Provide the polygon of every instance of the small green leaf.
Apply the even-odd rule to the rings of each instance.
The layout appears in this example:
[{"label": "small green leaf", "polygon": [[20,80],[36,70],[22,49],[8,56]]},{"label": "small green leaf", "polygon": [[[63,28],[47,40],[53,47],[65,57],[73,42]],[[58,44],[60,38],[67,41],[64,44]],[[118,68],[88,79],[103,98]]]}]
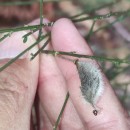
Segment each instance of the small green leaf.
[{"label": "small green leaf", "polygon": [[7,36],[8,38],[8,34],[5,34],[4,36],[0,38],[0,42],[3,41]]},{"label": "small green leaf", "polygon": [[26,43],[28,39],[27,37],[23,37],[23,43]]}]

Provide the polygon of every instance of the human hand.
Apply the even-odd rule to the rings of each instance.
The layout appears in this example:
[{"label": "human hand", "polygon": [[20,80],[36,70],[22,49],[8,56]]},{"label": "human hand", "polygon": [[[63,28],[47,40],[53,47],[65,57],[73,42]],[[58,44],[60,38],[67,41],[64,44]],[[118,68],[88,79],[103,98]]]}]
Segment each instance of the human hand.
[{"label": "human hand", "polygon": [[[103,73],[104,90],[99,100],[96,105],[101,108],[101,112],[95,117],[92,112],[93,108],[89,103],[85,102],[80,90],[80,85],[81,85],[77,71],[76,66],[74,63],[59,57],[53,57],[55,56],[41,54],[32,61],[29,60],[30,53],[34,53],[39,48],[35,46],[35,48],[11,65],[6,69],[0,73],[0,130],[7,130],[9,129],[14,130],[29,130],[30,124],[30,116],[32,105],[35,95],[37,89],[40,101],[40,122],[41,126],[41,130],[52,130],[61,109],[67,92],[69,91],[70,97],[68,101],[60,122],[58,129],[63,130],[123,130],[129,130],[130,124],[128,115],[125,111],[120,104],[104,74]],[[70,52],[75,51],[81,54],[92,55],[92,51],[84,40],[80,35],[72,23],[67,19],[59,19],[54,25],[51,30],[51,44],[45,49],[53,49],[59,51],[65,51]],[[34,41],[37,36],[31,36],[28,40],[26,44],[23,44],[21,38],[24,33],[20,32],[18,33],[12,34],[11,38],[3,41],[0,45],[0,57],[4,58],[0,62],[1,66],[7,62],[8,58],[14,57],[18,53],[23,50]],[[9,55],[5,52],[9,50],[14,53],[14,49],[16,53],[14,54],[10,53]],[[41,44],[45,43],[43,41]],[[89,59],[84,59],[87,61]]]}]

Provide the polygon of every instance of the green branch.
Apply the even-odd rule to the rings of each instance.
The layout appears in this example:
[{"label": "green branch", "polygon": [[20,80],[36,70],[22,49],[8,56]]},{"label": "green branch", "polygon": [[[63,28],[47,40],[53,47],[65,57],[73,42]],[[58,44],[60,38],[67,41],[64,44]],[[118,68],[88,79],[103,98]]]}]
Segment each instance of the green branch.
[{"label": "green branch", "polygon": [[[117,18],[117,19],[112,22],[98,28],[99,29],[93,30],[92,31],[90,35],[89,33],[89,37],[90,37],[94,34],[101,30],[105,29],[112,26],[113,25],[118,22],[122,22],[127,16],[123,15],[125,16],[121,16]],[[88,37],[87,35],[85,39],[87,40],[87,36]]]},{"label": "green branch", "polygon": [[70,17],[72,19],[79,17],[82,15],[83,15],[87,13],[91,13],[101,9],[104,8],[112,6],[116,3],[114,2],[109,2],[111,3],[107,3],[94,8],[86,8],[83,10],[84,11],[80,13]]},{"label": "green branch", "polygon": [[96,20],[94,21],[99,20],[100,20],[104,19],[109,18],[112,16],[118,16],[129,15],[130,13],[130,9],[126,11],[122,11],[109,13],[102,15],[90,16],[77,19],[72,19],[73,22],[81,22],[87,20]]},{"label": "green branch", "polygon": [[5,34],[1,37],[0,38],[0,42],[7,38],[8,37],[10,37],[12,33],[13,32],[8,32],[10,33]]},{"label": "green branch", "polygon": [[42,53],[42,51],[48,44],[50,40],[50,38],[48,38],[48,39],[44,44],[35,54],[31,54],[32,56],[31,60],[33,60],[41,51]]},{"label": "green branch", "polygon": [[40,36],[42,37],[33,44],[26,49],[18,55],[8,62],[1,67],[0,68],[0,72],[7,68],[7,67],[13,63],[24,54],[38,44],[45,38],[51,34],[49,33],[43,36]]},{"label": "green branch", "polygon": [[43,17],[43,0],[40,0],[40,25],[39,34],[37,39],[40,39],[42,33],[42,29]]},{"label": "green branch", "polygon": [[94,60],[101,61],[105,62],[103,61],[108,61],[114,63],[115,64],[119,64],[123,63],[130,64],[130,61],[129,61],[125,59],[111,58],[102,57],[98,56],[94,56],[88,55],[78,54],[74,52],[65,52],[61,51],[47,50],[43,50],[42,53],[47,54],[58,55],[62,55],[75,57],[80,58],[88,58]]},{"label": "green branch", "polygon": [[91,35],[92,35],[95,23],[97,22],[94,20],[90,29],[88,34],[86,38],[86,40],[89,40]]},{"label": "green branch", "polygon": [[2,29],[1,28],[0,33],[10,32],[14,32],[26,30],[31,30],[43,27],[48,26],[52,26],[53,22],[49,22],[51,23],[43,23],[41,27],[41,25],[27,25],[19,27],[12,28]]},{"label": "green branch", "polygon": [[39,30],[39,28],[35,29],[30,31],[32,32],[29,32],[26,34],[22,36],[23,40],[23,43],[26,43],[28,39],[28,37],[34,33],[35,32]]},{"label": "green branch", "polygon": [[65,108],[68,100],[69,98],[69,93],[68,91],[63,105],[59,115],[55,124],[53,127],[53,130],[57,130],[59,123]]}]

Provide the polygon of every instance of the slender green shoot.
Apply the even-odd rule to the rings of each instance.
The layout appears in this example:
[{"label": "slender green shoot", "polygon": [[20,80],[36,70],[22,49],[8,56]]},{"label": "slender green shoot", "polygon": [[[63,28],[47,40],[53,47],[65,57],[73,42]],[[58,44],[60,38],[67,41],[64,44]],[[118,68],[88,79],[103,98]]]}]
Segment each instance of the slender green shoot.
[{"label": "slender green shoot", "polygon": [[15,57],[1,67],[0,68],[0,72],[7,68],[7,67],[13,63],[24,54],[38,44],[40,43],[38,42],[40,42],[50,34],[48,32],[48,34],[41,36],[42,37],[33,44],[27,48]]},{"label": "slender green shoot", "polygon": [[108,18],[110,18],[112,16],[117,16],[115,17],[119,16],[117,17],[125,15],[130,15],[130,9],[126,11],[122,11],[109,13],[102,15],[90,16],[77,19],[72,19],[73,22],[81,22],[87,20],[102,20]]},{"label": "slender green shoot", "polygon": [[29,36],[33,34],[35,32],[39,30],[39,28],[35,29],[30,32],[29,32],[26,34],[22,36],[23,40],[23,43],[26,43]]},{"label": "slender green shoot", "polygon": [[40,0],[40,25],[41,29],[40,27],[39,32],[38,39],[40,39],[42,33],[42,29],[43,17],[43,0]]},{"label": "slender green shoot", "polygon": [[102,62],[107,61],[111,62],[115,64],[122,64],[123,63],[130,64],[130,61],[126,59],[111,58],[102,57],[100,56],[94,56],[88,55],[78,54],[74,52],[65,52],[61,51],[47,50],[42,50],[42,53],[47,54],[58,55],[62,55],[75,57],[80,58],[88,58],[94,60],[101,61]]},{"label": "slender green shoot", "polygon": [[4,29],[0,29],[0,33],[11,32],[16,32],[26,30],[33,30],[39,28],[41,28],[47,26],[52,26],[52,22],[49,23],[45,24],[47,23],[43,23],[42,26],[40,25],[26,25],[23,27],[24,26],[11,28]]},{"label": "slender green shoot", "polygon": [[50,36],[48,39],[44,44],[35,54],[31,54],[32,56],[31,60],[32,60],[45,48],[48,44],[50,40]]},{"label": "slender green shoot", "polygon": [[[98,28],[99,29],[93,30],[92,30],[91,34],[88,36],[90,37],[94,34],[100,31],[101,30],[111,27],[113,25],[118,22],[122,22],[127,16],[123,15],[125,16],[121,16],[117,18],[117,19],[112,22]],[[86,38],[87,40],[87,37]]]},{"label": "slender green shoot", "polygon": [[95,20],[94,20],[91,27],[89,32],[86,38],[86,40],[89,40],[91,35],[92,35],[94,26],[96,22]]},{"label": "slender green shoot", "polygon": [[8,32],[10,33],[5,34],[0,38],[0,42],[7,38],[8,37],[10,37],[12,33],[13,32]]},{"label": "slender green shoot", "polygon": [[60,122],[60,120],[61,118],[67,103],[69,98],[69,92],[67,92],[65,100],[59,115],[55,124],[53,127],[53,130],[57,130],[58,126]]},{"label": "slender green shoot", "polygon": [[83,10],[84,11],[80,13],[70,17],[72,19],[76,19],[74,18],[80,17],[85,14],[87,13],[91,13],[101,9],[104,8],[108,7],[113,6],[115,2],[109,2],[111,3],[107,3],[94,8],[87,8]]}]

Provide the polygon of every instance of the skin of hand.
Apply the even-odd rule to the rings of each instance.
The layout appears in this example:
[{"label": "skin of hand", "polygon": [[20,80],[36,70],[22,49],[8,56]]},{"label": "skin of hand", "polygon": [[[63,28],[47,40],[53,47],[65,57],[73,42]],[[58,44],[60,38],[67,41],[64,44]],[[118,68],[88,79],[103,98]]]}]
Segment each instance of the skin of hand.
[{"label": "skin of hand", "polygon": [[[97,104],[98,107],[101,108],[101,112],[95,117],[92,112],[93,108],[89,103],[85,102],[80,90],[80,82],[76,67],[74,63],[57,56],[55,57],[51,55],[39,54],[34,60],[30,61],[30,53],[34,53],[38,50],[38,46],[36,46],[3,71],[0,74],[0,130],[33,130],[32,125],[30,128],[30,120],[31,110],[35,95],[37,90],[40,102],[39,106],[40,126],[40,130],[52,130],[63,104],[67,92],[69,91],[70,97],[68,101],[64,112],[61,119],[59,126],[57,130],[116,130],[130,130],[130,124],[129,117],[125,110],[122,107],[115,95],[113,90],[104,74],[103,73],[104,90],[102,95],[99,100]],[[93,55],[92,51],[88,45],[77,30],[71,21],[65,18],[63,18],[57,21],[56,21],[51,29],[51,43],[44,49],[50,49],[58,51],[65,51],[70,52],[75,51],[80,54]],[[27,32],[18,32],[12,34],[10,38],[5,39],[0,45],[0,66],[3,65],[22,51],[36,41],[37,35],[39,34],[35,33],[34,35],[30,36],[26,44],[23,44],[22,37]],[[38,24],[40,20],[37,20],[30,24]],[[40,43],[39,47],[44,44],[45,40]],[[85,61],[90,61],[87,59],[82,59]],[[45,32],[48,30],[44,30],[44,34]]]}]

